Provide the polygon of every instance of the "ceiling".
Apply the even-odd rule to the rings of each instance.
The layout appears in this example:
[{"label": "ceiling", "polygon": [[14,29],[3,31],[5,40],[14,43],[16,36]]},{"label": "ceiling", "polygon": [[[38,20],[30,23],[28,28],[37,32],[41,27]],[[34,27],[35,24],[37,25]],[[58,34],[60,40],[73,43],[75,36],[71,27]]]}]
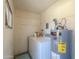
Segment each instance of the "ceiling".
[{"label": "ceiling", "polygon": [[39,13],[41,12],[47,8],[57,0],[13,0],[14,2],[14,6],[16,9],[20,9],[29,11]]}]

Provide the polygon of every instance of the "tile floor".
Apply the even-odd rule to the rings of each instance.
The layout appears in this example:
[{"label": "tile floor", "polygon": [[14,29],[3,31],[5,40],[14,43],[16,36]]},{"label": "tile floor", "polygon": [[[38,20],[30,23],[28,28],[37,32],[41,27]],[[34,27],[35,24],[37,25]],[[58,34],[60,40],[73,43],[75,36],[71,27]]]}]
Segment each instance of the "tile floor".
[{"label": "tile floor", "polygon": [[23,54],[23,55],[18,56],[14,59],[30,59],[29,55],[27,54]]}]

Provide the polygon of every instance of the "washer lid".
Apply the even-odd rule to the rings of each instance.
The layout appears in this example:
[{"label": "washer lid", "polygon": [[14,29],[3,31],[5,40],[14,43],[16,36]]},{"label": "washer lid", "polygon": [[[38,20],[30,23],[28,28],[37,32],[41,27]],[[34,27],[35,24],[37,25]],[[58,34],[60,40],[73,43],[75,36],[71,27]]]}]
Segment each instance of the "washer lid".
[{"label": "washer lid", "polygon": [[36,40],[38,42],[46,42],[51,40],[51,38],[49,37],[31,37],[31,39]]}]

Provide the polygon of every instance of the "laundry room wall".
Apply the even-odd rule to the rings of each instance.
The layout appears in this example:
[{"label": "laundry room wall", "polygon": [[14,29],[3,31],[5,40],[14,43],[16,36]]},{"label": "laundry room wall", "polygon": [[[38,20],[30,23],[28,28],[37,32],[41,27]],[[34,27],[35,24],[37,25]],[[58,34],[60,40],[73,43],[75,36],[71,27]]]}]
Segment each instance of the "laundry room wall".
[{"label": "laundry room wall", "polygon": [[74,59],[74,52],[75,46],[74,48],[75,42],[75,38],[74,40],[75,36],[75,32],[74,34],[75,26],[75,12],[74,8],[75,10],[74,5],[74,0],[59,0],[57,1],[45,10],[41,13],[41,29],[45,29],[46,22],[47,23],[49,23],[49,28],[53,27],[54,23],[53,25],[53,19],[55,18],[59,20],[57,21],[61,21],[61,19],[65,17],[67,22],[66,26],[68,27],[66,28],[73,30],[73,38],[72,36],[73,40],[72,38],[73,43],[72,47],[73,45],[73,51],[72,49],[73,52],[72,53],[73,57],[72,58]]},{"label": "laundry room wall", "polygon": [[35,32],[40,30],[40,15],[35,13],[23,10],[15,9],[14,23],[14,47],[15,51],[14,49],[15,56],[17,54],[22,53],[27,51],[27,37],[31,35]]},{"label": "laundry room wall", "polygon": [[54,18],[58,19],[59,22],[62,18],[64,18],[65,17],[67,21],[67,25],[68,29],[74,29],[75,27],[74,22],[76,21],[74,19],[75,15],[74,8],[75,10],[74,5],[74,0],[60,0],[58,1],[53,4],[48,8],[41,13],[41,28],[45,28],[45,25],[48,21],[48,23],[52,23]]},{"label": "laundry room wall", "polygon": [[[5,18],[6,20],[5,15],[5,6],[6,0],[3,0],[3,7],[4,5],[3,10],[3,35],[4,33],[3,38],[3,59],[13,59],[13,47],[14,49],[13,40],[13,27],[12,29],[8,28],[5,24]],[[8,0],[9,4],[11,8],[12,12],[13,13],[14,11],[13,1],[12,0]],[[15,14],[13,14],[11,14],[13,15]],[[13,18],[13,20],[14,20],[14,19]]]}]

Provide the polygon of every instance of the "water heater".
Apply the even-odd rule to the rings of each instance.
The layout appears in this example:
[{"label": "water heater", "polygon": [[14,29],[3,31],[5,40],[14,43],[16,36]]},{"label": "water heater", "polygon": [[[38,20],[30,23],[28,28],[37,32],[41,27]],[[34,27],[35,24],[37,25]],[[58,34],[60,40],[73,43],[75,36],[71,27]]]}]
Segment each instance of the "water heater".
[{"label": "water heater", "polygon": [[72,44],[72,30],[62,29],[64,30],[52,30],[51,33],[51,39],[52,37],[51,41],[51,45],[52,55],[52,59],[73,59],[71,58]]}]

